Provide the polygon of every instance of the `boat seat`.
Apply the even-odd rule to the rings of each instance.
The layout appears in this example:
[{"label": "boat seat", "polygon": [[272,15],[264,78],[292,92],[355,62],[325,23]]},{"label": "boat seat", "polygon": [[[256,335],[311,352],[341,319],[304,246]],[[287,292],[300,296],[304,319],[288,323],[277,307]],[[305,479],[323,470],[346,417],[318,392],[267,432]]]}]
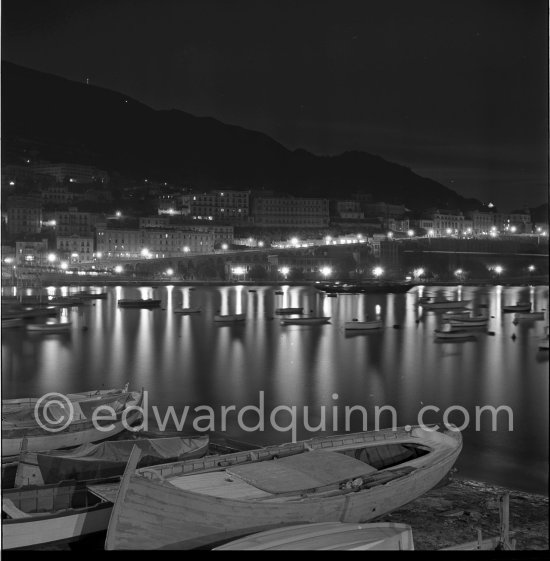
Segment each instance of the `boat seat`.
[{"label": "boat seat", "polygon": [[15,505],[10,499],[6,498],[2,498],[2,508],[3,512],[13,519],[18,519],[30,517],[31,515],[22,511],[18,508]]},{"label": "boat seat", "polygon": [[227,469],[227,473],[234,475],[246,482],[268,493],[275,494],[298,492],[333,485],[338,485],[343,482],[376,473],[377,469],[361,461],[342,454],[324,450],[313,450],[279,459],[252,463],[232,467]]}]

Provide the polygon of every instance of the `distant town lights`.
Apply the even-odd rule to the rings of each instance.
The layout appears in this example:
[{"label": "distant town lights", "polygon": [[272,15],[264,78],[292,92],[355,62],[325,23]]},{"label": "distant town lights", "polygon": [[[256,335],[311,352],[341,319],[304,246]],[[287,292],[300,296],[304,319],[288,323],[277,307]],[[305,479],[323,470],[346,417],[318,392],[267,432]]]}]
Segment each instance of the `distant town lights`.
[{"label": "distant town lights", "polygon": [[459,268],[459,269],[456,270],[455,273],[456,276],[461,276],[463,274],[463,270]]},{"label": "distant town lights", "polygon": [[384,271],[385,270],[381,267],[378,266],[373,269],[373,273],[375,277],[379,277],[383,275]]},{"label": "distant town lights", "polygon": [[187,246],[186,246],[184,247],[183,248],[183,252],[188,253],[190,250],[191,249]]},{"label": "distant town lights", "polygon": [[425,269],[423,268],[418,268],[413,271],[414,276],[417,278],[422,277],[425,273]]},{"label": "distant town lights", "polygon": [[232,269],[232,273],[235,275],[242,275],[245,273],[245,269],[243,267],[239,266],[240,267],[235,267]]},{"label": "distant town lights", "polygon": [[[331,242],[332,238],[330,235],[328,235],[325,237],[325,241],[328,245]],[[540,228],[539,229],[540,231]]]},{"label": "distant town lights", "polygon": [[151,256],[150,252],[147,248],[143,248],[140,253],[142,257],[147,258]]},{"label": "distant town lights", "polygon": [[292,245],[298,245],[299,243],[299,239],[295,237],[290,240]]},{"label": "distant town lights", "polygon": [[115,214],[117,218],[121,217],[122,215],[121,211],[116,211],[116,213]]}]

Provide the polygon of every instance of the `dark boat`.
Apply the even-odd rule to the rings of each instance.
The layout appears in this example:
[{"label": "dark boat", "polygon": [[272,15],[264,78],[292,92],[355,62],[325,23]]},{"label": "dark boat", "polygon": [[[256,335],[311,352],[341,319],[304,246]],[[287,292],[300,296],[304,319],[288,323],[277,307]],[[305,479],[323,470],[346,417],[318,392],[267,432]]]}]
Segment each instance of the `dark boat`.
[{"label": "dark boat", "polygon": [[129,308],[149,308],[160,307],[161,301],[160,299],[118,299],[118,307]]},{"label": "dark boat", "polygon": [[410,283],[394,282],[364,282],[366,283],[348,284],[325,284],[316,286],[318,289],[328,294],[359,294],[364,293],[368,294],[373,293],[404,293],[411,289],[414,285]]}]

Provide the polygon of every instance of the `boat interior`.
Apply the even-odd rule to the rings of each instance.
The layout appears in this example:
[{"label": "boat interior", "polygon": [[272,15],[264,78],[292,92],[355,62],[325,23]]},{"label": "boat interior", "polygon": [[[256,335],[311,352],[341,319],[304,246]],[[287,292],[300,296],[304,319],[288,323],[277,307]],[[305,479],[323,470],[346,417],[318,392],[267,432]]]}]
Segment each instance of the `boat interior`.
[{"label": "boat interior", "polygon": [[[51,485],[3,490],[2,497],[2,520],[29,518],[42,514],[46,515],[60,512],[66,510],[87,509],[106,501],[102,497],[90,491],[88,487],[89,482],[76,482],[72,481]],[[120,478],[112,478],[111,484],[115,484]]]},{"label": "boat interior", "polygon": [[[408,475],[417,468],[403,464],[432,452],[430,447],[413,443],[393,443],[374,446],[365,446],[339,450],[304,450],[282,457],[273,457],[263,460],[223,466],[193,474],[173,474],[163,479],[179,489],[219,497],[246,500],[260,500],[283,501],[299,500],[308,497],[323,497],[339,495],[384,484],[395,479]],[[143,475],[155,477],[155,471],[140,470]]]}]

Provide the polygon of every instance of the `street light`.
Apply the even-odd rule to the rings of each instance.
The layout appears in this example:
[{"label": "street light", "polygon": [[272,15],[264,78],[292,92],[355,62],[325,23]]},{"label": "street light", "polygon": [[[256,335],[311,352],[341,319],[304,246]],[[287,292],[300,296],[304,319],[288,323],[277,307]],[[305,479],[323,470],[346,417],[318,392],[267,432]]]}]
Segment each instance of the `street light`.
[{"label": "street light", "polygon": [[115,214],[117,218],[120,218],[122,214],[121,211],[116,211],[116,213]]},{"label": "street light", "polygon": [[225,243],[221,245],[221,249],[225,251],[226,250],[228,249],[228,244]]},{"label": "street light", "polygon": [[332,271],[332,268],[327,266],[320,268],[320,270],[321,274],[326,278],[331,275]]},{"label": "street light", "polygon": [[115,266],[115,269],[114,269],[116,273],[122,273],[123,269],[124,268],[120,265]]},{"label": "street light", "polygon": [[299,239],[295,237],[294,237],[290,240],[291,242],[291,244],[295,246],[299,244]]},{"label": "street light", "polygon": [[290,269],[290,268],[286,266],[284,266],[280,268],[279,271],[283,276],[284,274],[285,281],[287,278],[288,273],[289,275]]},{"label": "street light", "polygon": [[332,239],[333,238],[329,235],[328,234],[325,238],[325,242],[328,244],[330,244],[330,243]]},{"label": "street light", "polygon": [[184,246],[186,247],[183,247],[183,251],[186,253],[187,253],[191,250],[190,249],[188,246]]},{"label": "street light", "polygon": [[4,260],[5,263],[7,264],[11,264],[13,262],[13,258],[11,257],[6,257]]},{"label": "street light", "polygon": [[494,269],[495,273],[499,275],[503,272],[503,267],[499,265],[498,265],[494,267]]},{"label": "street light", "polygon": [[50,263],[51,263],[55,262],[56,258],[56,255],[54,253],[50,253],[47,258]]},{"label": "street light", "polygon": [[434,235],[434,230],[432,229],[431,228],[428,232],[428,236],[433,237]]},{"label": "street light", "polygon": [[60,268],[63,270],[66,270],[68,267],[68,265],[66,261],[62,261],[60,264]]},{"label": "street light", "polygon": [[455,272],[455,274],[457,277],[462,275],[463,274],[463,270],[461,269],[457,269]]},{"label": "street light", "polygon": [[174,270],[172,268],[168,268],[166,271],[166,275],[168,276],[172,276],[174,274]]},{"label": "street light", "polygon": [[534,265],[530,265],[528,268],[529,272],[534,272],[536,268]]},{"label": "street light", "polygon": [[407,234],[409,237],[413,237],[414,235],[414,230],[408,230]]},{"label": "street light", "polygon": [[449,235],[453,234],[452,233],[452,230],[449,228],[446,229],[446,234]]},{"label": "street light", "polygon": [[378,278],[379,277],[382,275],[383,275],[384,271],[382,267],[378,266],[374,268],[373,271],[374,276]]},{"label": "street light", "polygon": [[391,239],[393,236],[393,232],[388,232],[387,237]]},{"label": "street light", "polygon": [[142,257],[146,258],[150,257],[150,252],[147,248],[143,248],[140,253]]},{"label": "street light", "polygon": [[264,247],[264,243],[263,241],[259,241],[258,243],[258,247]]},{"label": "street light", "polygon": [[97,259],[101,259],[103,255],[102,256],[102,252],[97,252],[96,255]]},{"label": "street light", "polygon": [[423,268],[417,268],[419,269],[415,269],[413,272],[414,277],[417,278],[424,276],[425,272],[425,269]]},{"label": "street light", "polygon": [[513,233],[516,233],[517,229],[516,226],[511,226],[510,230],[512,234]]}]

